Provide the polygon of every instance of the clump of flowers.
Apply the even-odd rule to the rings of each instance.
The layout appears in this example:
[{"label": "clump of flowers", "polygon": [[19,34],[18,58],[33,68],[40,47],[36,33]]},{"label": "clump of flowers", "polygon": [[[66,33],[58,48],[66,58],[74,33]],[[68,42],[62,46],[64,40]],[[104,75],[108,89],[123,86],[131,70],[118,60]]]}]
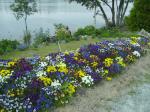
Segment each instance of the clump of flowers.
[{"label": "clump of flowers", "polygon": [[89,75],[85,76],[81,78],[82,79],[82,83],[88,86],[90,86],[94,84],[94,82],[93,78]]},{"label": "clump of flowers", "polygon": [[46,86],[50,85],[52,81],[51,78],[41,76],[41,77],[38,78],[44,83],[45,87]]},{"label": "clump of flowers", "polygon": [[81,78],[82,77],[84,77],[86,75],[84,71],[81,70],[77,71],[77,73],[75,75]]},{"label": "clump of flowers", "polygon": [[74,51],[69,51],[58,53],[52,53],[47,56],[43,57],[37,56],[31,58],[27,58],[14,60],[0,60],[0,106],[4,110],[10,112],[29,112],[48,111],[45,109],[50,109],[51,107],[56,106],[63,105],[69,102],[70,98],[75,94],[78,89],[83,86],[90,87],[104,79],[108,81],[112,81],[112,76],[119,73],[128,65],[135,62],[139,58],[146,53],[144,48],[150,45],[150,39],[146,37],[132,37],[126,40],[121,39],[114,41],[110,41],[106,40],[98,43],[84,46]]},{"label": "clump of flowers", "polygon": [[110,67],[113,63],[113,59],[109,58],[106,58],[104,61],[104,63],[106,67]]},{"label": "clump of flowers", "polygon": [[55,66],[48,66],[47,68],[47,72],[56,72],[57,70]]}]

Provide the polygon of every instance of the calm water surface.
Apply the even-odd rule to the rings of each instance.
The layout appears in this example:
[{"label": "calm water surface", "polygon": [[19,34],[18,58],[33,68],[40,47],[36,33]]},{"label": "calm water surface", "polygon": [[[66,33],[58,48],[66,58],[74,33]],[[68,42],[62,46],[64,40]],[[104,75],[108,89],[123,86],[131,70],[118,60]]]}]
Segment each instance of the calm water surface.
[{"label": "calm water surface", "polygon": [[[63,24],[68,25],[71,30],[74,31],[78,28],[81,27],[83,27],[87,25],[94,25],[93,12],[92,10],[88,10],[84,7],[78,4],[74,3],[69,4],[68,1],[69,0],[38,0],[38,12],[28,17],[28,26],[29,30],[33,33],[41,28],[42,28],[45,30],[49,29],[52,36],[54,33],[54,24],[62,23]],[[10,6],[13,1],[14,0],[0,0],[0,39],[5,38],[17,39],[21,39],[23,34],[23,32],[25,29],[24,25],[24,21],[22,19],[18,21],[16,19],[13,14],[14,13],[10,10]],[[97,17],[97,22],[96,26],[99,27],[103,26],[105,25],[104,21],[102,17]],[[129,8],[127,13],[128,14],[131,8]]]}]

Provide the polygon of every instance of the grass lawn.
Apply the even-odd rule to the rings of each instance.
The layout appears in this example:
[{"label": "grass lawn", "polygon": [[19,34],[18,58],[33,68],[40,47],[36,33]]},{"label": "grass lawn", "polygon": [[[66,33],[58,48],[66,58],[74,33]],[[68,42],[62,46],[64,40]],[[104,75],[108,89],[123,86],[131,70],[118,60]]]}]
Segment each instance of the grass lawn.
[{"label": "grass lawn", "polygon": [[[58,52],[58,45],[55,43],[51,43],[50,45],[41,47],[39,48],[30,48],[24,51],[14,51],[1,56],[0,55],[0,59],[10,59],[17,58],[30,57],[34,55],[46,56],[47,55],[52,52]],[[102,40],[106,39],[106,38],[100,39],[96,38],[92,39],[93,38],[88,38],[90,39],[77,41],[72,41],[68,43],[62,43],[61,46],[62,52],[68,50],[74,50],[84,45],[86,45],[92,43],[98,42]],[[112,40],[117,38],[107,38],[108,39],[106,40]]]}]

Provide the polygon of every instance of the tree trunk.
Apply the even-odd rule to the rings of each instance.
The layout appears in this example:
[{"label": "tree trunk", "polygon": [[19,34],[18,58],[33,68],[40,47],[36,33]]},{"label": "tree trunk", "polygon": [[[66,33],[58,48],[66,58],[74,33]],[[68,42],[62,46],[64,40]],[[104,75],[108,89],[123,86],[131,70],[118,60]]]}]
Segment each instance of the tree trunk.
[{"label": "tree trunk", "polygon": [[121,13],[120,23],[122,26],[124,18],[124,17],[128,7],[130,0],[128,0],[124,9],[123,10],[122,15]]},{"label": "tree trunk", "polygon": [[59,40],[58,39],[57,45],[58,43],[59,51],[60,52],[61,52],[61,48]]},{"label": "tree trunk", "polygon": [[25,20],[24,18],[25,23],[25,27],[26,33],[28,32],[27,19],[27,14],[25,14]]},{"label": "tree trunk", "polygon": [[105,12],[102,6],[101,7],[101,3],[98,5],[102,13],[104,19],[107,27],[109,27],[109,21]]},{"label": "tree trunk", "polygon": [[120,26],[120,21],[122,9],[124,4],[124,0],[120,0],[119,7],[117,14],[116,23],[117,26]]},{"label": "tree trunk", "polygon": [[111,10],[112,14],[112,25],[113,27],[116,26],[115,19],[115,2],[116,1],[112,0],[112,6]]}]

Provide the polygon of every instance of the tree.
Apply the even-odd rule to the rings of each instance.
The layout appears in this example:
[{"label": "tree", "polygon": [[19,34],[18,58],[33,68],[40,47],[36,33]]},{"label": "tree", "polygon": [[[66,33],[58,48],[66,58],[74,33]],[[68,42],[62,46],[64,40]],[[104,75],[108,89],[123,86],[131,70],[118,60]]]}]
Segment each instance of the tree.
[{"label": "tree", "polygon": [[[101,15],[104,19],[106,24],[106,26],[110,27],[111,26],[122,26],[123,24],[124,17],[128,7],[129,3],[130,2],[133,0],[70,0],[70,2],[76,1],[76,2],[81,4],[81,5],[85,6],[89,9],[93,9],[95,8],[100,9],[97,12],[97,14]],[[111,19],[109,19],[107,12],[106,8],[105,10],[103,4],[108,7],[111,13]]]},{"label": "tree", "polygon": [[144,29],[148,31],[150,31],[150,0],[135,0],[134,2],[134,6],[131,11],[129,16],[125,18],[126,23],[130,30],[136,31],[139,30]]},{"label": "tree", "polygon": [[21,19],[22,17],[24,20],[25,24],[26,34],[28,32],[27,17],[35,12],[37,12],[36,5],[36,4],[35,0],[15,0],[14,2],[10,7],[11,9],[14,13],[17,20]]}]

